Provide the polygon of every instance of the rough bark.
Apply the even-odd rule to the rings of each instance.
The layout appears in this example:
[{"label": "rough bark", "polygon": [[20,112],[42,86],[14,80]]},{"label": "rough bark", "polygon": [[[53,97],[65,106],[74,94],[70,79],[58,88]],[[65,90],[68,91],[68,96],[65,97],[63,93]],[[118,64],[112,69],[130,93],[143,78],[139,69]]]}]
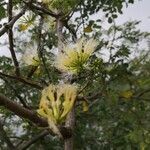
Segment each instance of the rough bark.
[{"label": "rough bark", "polygon": [[[68,138],[67,137],[64,141],[64,150],[73,150],[73,142],[74,144],[73,139],[74,141],[73,136],[73,131],[75,123],[75,114],[74,107],[71,112],[68,114],[65,124],[66,127],[71,129],[71,134],[72,136]],[[63,20],[62,22],[61,17],[58,17],[57,20],[57,28],[58,44],[58,49],[60,53],[62,52],[63,54],[63,39],[64,39],[62,31],[63,29]]]},{"label": "rough bark", "polygon": [[69,138],[65,139],[64,148],[64,150],[73,150],[74,148],[73,149],[74,145],[74,137],[73,133],[75,124],[75,112],[74,107],[71,112],[68,114],[65,125],[67,126],[65,127],[69,127],[71,129],[72,133],[71,135],[73,135]]},{"label": "rough bark", "polygon": [[3,106],[14,113],[15,114],[25,119],[27,119],[31,121],[39,126],[43,127],[47,127],[48,125],[47,121],[39,117],[36,113],[36,112],[33,111],[23,107],[15,102],[11,100],[10,100],[4,96],[0,94],[0,106]]}]

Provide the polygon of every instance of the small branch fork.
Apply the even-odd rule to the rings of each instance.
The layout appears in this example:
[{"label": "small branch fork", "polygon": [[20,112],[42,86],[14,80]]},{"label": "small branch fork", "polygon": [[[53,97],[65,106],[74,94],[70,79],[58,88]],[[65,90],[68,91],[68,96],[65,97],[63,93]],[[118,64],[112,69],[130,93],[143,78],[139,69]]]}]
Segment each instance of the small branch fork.
[{"label": "small branch fork", "polygon": [[42,131],[38,134],[29,140],[30,141],[25,142],[18,147],[17,149],[20,150],[25,150],[31,146],[31,145],[35,143],[39,140],[43,138],[49,134],[49,131],[47,130],[43,130],[45,131]]},{"label": "small branch fork", "polygon": [[12,28],[16,21],[24,14],[27,9],[27,6],[23,6],[25,7],[15,16],[5,25],[4,26],[0,31],[0,37],[4,34],[10,29],[8,28]]}]

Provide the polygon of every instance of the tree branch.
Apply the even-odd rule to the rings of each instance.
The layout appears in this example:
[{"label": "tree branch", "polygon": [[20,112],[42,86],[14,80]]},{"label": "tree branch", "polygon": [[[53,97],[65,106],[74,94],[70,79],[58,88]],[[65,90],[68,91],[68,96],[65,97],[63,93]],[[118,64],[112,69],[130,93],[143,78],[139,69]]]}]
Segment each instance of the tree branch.
[{"label": "tree branch", "polygon": [[4,77],[3,79],[7,85],[10,85],[8,87],[14,91],[14,95],[18,98],[20,102],[24,107],[29,109],[30,107],[29,108],[23,98],[19,95],[18,91],[15,89],[13,85],[10,84],[12,83],[8,82]]},{"label": "tree branch", "polygon": [[[19,63],[18,63],[16,55],[14,50],[13,35],[12,27],[11,26],[8,30],[9,45],[9,47],[11,54],[14,64],[15,68],[15,72],[17,76],[20,76]],[[8,12],[8,21],[9,23],[12,19],[12,11],[13,7],[12,0],[9,0],[8,3],[8,8],[7,6]]]},{"label": "tree branch", "polygon": [[43,50],[42,37],[42,31],[43,25],[44,21],[43,23],[44,19],[43,21],[43,16],[41,16],[39,24],[38,33],[38,47],[39,57],[40,57],[44,67],[46,73],[50,82],[51,78],[51,77],[48,69],[46,65],[45,59],[43,54]]},{"label": "tree branch", "polygon": [[141,97],[145,94],[150,92],[150,88],[144,90],[140,92],[139,92],[137,96],[134,97],[137,98]]},{"label": "tree branch", "polygon": [[[44,119],[38,116],[36,112],[23,107],[23,106],[20,105],[4,96],[5,95],[0,94],[0,106],[2,106],[6,108],[15,114],[20,117],[28,120],[32,122],[38,126],[41,127],[46,127],[47,129],[48,125],[48,124],[47,120]],[[64,138],[65,139],[71,137],[72,133],[70,128],[65,127],[61,126],[59,126],[60,131]],[[55,135],[54,134],[50,129],[49,132],[51,135]]]},{"label": "tree branch", "polygon": [[33,144],[44,137],[49,134],[49,131],[47,130],[45,130],[41,132],[37,135],[33,137],[33,138],[28,141],[24,143],[20,146],[19,145],[19,150],[25,150],[31,146]]},{"label": "tree branch", "polygon": [[6,24],[0,31],[0,37],[5,33],[7,32],[9,28],[11,28],[14,24],[25,12],[27,8],[27,6],[26,6],[19,12],[21,13],[19,13],[11,19],[11,21]]},{"label": "tree branch", "polygon": [[32,81],[24,78],[10,75],[5,74],[1,72],[0,73],[0,78],[6,77],[17,81],[28,85],[30,86],[38,89],[41,90],[43,89],[43,87]]},{"label": "tree branch", "polygon": [[0,4],[0,6],[8,5],[7,4],[7,2],[4,2]]},{"label": "tree branch", "polygon": [[37,10],[44,13],[45,14],[49,15],[53,17],[57,17],[59,15],[57,14],[56,14],[45,8],[40,6],[38,6],[34,4],[32,4],[28,5],[29,4],[25,1],[23,2],[26,4],[27,4],[29,8],[33,11],[33,10]]},{"label": "tree branch", "polygon": [[47,127],[48,125],[47,121],[39,117],[36,113],[36,112],[33,111],[25,108],[13,101],[12,101],[1,94],[0,95],[0,106],[3,106],[17,115],[25,119],[27,119],[39,126],[43,127]]},{"label": "tree branch", "polygon": [[63,33],[62,32],[63,28],[63,24],[62,19],[61,17],[57,17],[56,20],[56,29],[58,40],[58,48],[59,52],[63,52],[63,43],[62,43],[64,38],[63,37]]},{"label": "tree branch", "polygon": [[69,31],[72,35],[72,38],[74,42],[77,40],[77,36],[76,32],[73,28],[72,29],[70,25],[68,25],[68,23],[65,19],[64,24],[64,25]]}]

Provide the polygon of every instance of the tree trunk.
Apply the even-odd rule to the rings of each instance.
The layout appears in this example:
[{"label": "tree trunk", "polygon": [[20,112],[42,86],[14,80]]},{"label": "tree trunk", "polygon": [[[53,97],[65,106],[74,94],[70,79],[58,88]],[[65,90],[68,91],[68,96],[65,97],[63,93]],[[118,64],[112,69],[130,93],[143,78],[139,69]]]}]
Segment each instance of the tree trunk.
[{"label": "tree trunk", "polygon": [[[75,123],[75,114],[74,107],[71,112],[68,114],[65,124],[65,126],[71,129],[72,131],[72,135],[71,137],[64,140],[64,150],[73,150],[73,131]],[[59,53],[63,52],[63,38],[64,40],[62,31],[63,27],[63,23],[60,16],[59,18],[58,16],[57,21],[57,28],[56,26],[57,30],[58,42],[58,47]]]},{"label": "tree trunk", "polygon": [[71,112],[68,114],[65,125],[67,126],[65,127],[69,127],[72,131],[72,136],[70,138],[66,139],[65,138],[64,145],[64,150],[73,150],[73,144],[74,146],[73,142],[74,144],[73,140],[74,142],[74,137],[73,132],[74,134],[73,130],[74,132],[75,120],[75,112],[74,107]]}]

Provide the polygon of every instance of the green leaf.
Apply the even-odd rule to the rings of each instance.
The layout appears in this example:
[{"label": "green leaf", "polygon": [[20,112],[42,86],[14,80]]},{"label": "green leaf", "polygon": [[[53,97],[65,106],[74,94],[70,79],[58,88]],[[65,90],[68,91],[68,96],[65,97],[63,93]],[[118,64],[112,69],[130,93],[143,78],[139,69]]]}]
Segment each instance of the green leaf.
[{"label": "green leaf", "polygon": [[110,16],[108,19],[108,23],[112,23],[112,18]]},{"label": "green leaf", "polygon": [[128,2],[133,4],[134,2],[134,0],[129,0]]},{"label": "green leaf", "polygon": [[84,28],[84,32],[87,33],[91,33],[93,31],[90,25],[88,25],[88,26]]},{"label": "green leaf", "polygon": [[115,14],[112,15],[113,18],[117,18],[118,16]]},{"label": "green leaf", "polygon": [[4,18],[6,15],[5,8],[2,6],[0,6],[0,20]]}]

